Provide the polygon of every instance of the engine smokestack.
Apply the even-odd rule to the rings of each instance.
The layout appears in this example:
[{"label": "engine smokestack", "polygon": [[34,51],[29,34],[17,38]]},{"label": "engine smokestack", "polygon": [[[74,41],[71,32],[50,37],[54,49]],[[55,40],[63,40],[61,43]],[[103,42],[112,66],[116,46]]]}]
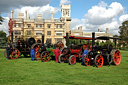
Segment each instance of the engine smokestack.
[{"label": "engine smokestack", "polygon": [[44,35],[42,35],[42,46],[44,46]]},{"label": "engine smokestack", "polygon": [[94,47],[95,43],[95,32],[92,32],[92,47]]}]

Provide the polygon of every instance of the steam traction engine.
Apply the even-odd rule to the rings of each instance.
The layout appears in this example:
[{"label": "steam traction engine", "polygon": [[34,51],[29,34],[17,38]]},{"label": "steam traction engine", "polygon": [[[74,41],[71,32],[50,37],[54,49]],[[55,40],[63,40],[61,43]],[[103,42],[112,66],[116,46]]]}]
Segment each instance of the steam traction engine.
[{"label": "steam traction engine", "polygon": [[48,61],[52,58],[54,57],[52,56],[56,56],[54,54],[54,50],[56,46],[56,44],[59,48],[60,49],[65,46],[64,45],[61,41],[57,42],[55,45],[45,44],[46,46],[46,48],[43,47],[45,47],[44,44],[42,48],[42,45],[37,45],[36,48],[36,52],[35,56],[36,60],[42,60],[43,62],[47,62]]},{"label": "steam traction engine", "polygon": [[[15,43],[13,43],[13,33],[11,33],[11,43],[9,43],[11,47],[10,53],[10,57],[9,55],[10,59],[16,59],[21,55],[23,54],[25,58],[26,57],[30,57],[30,50],[32,46],[37,50],[38,49],[37,46],[42,44],[40,43],[36,43],[34,38],[32,37],[28,39],[25,41],[25,40],[21,38],[17,39],[17,42]],[[7,57],[6,53],[6,49],[4,53],[5,57]]]},{"label": "steam traction engine", "polygon": [[91,46],[89,44],[79,45],[73,45],[69,46],[68,43],[69,42],[68,39],[77,39],[88,40],[92,40],[92,38],[87,37],[73,36],[68,36],[68,33],[65,34],[67,35],[63,37],[66,38],[66,46],[68,47],[64,47],[61,49],[61,53],[59,57],[59,61],[60,63],[65,62],[69,62],[70,65],[74,65],[75,64],[77,59],[80,60],[81,60],[84,48],[86,47],[90,48],[88,49],[91,50]]},{"label": "steam traction engine", "polygon": [[[121,54],[119,50],[117,49],[116,48],[116,40],[120,38],[115,37],[117,38],[113,37],[109,37],[103,36],[95,38],[95,33],[92,33],[92,52],[91,50],[87,56],[85,56],[84,61],[85,65],[88,66],[93,65],[93,64],[97,67],[101,67],[104,65],[102,64],[111,65],[109,64],[119,65],[121,61]],[[110,46],[108,42],[107,45],[101,46],[95,46],[95,39],[99,40],[97,39],[104,40],[108,40],[113,39],[115,42],[115,48],[114,50],[112,45],[111,44]]]}]

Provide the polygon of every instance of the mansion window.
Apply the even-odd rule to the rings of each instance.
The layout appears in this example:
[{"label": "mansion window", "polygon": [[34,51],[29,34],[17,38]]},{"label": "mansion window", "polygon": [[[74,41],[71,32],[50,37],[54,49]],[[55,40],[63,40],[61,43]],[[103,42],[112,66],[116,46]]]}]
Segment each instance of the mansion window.
[{"label": "mansion window", "polygon": [[56,33],[56,36],[61,36],[63,34],[61,33]]},{"label": "mansion window", "polygon": [[36,24],[36,28],[43,28],[43,25],[41,24]]},{"label": "mansion window", "polygon": [[21,31],[15,31],[15,35],[21,35]]},{"label": "mansion window", "polygon": [[22,24],[14,24],[14,27],[22,27]]},{"label": "mansion window", "polygon": [[31,31],[27,31],[27,35],[31,35]]},{"label": "mansion window", "polygon": [[62,26],[63,25],[60,24],[56,25],[56,28],[62,28]]},{"label": "mansion window", "polygon": [[47,35],[51,35],[51,31],[47,31]]},{"label": "mansion window", "polygon": [[28,28],[31,28],[31,24],[27,24]]},{"label": "mansion window", "polygon": [[51,24],[47,24],[47,28],[51,28]]}]

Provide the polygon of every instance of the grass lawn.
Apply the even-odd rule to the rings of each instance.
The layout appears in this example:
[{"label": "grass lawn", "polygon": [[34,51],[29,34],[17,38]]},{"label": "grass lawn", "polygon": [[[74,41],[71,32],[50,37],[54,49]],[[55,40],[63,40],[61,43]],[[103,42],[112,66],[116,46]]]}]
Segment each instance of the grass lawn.
[{"label": "grass lawn", "polygon": [[3,53],[0,49],[0,85],[40,85],[128,85],[128,51],[121,51],[122,56],[122,60],[120,65],[118,66],[110,65],[112,66],[104,66],[100,68],[97,68],[92,66],[88,67],[84,66],[81,66],[80,62],[75,65],[71,66],[67,64],[69,63],[55,63],[55,61],[44,62],[38,61],[31,61],[30,58],[19,58],[15,60],[7,60],[4,56],[4,51]]}]

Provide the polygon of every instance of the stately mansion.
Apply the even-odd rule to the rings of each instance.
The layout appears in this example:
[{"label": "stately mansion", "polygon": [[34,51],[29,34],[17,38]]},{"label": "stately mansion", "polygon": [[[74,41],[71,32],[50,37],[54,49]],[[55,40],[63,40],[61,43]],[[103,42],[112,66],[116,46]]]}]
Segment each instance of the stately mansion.
[{"label": "stately mansion", "polygon": [[[53,16],[53,12],[51,12],[51,16],[50,19],[43,19],[42,15],[40,14],[37,15],[37,18],[33,19],[30,18],[30,16],[28,16],[27,11],[26,9],[25,13],[19,13],[17,18],[14,18],[13,15],[13,11],[11,11],[11,19],[16,22],[14,22],[12,27],[13,35],[13,39],[15,43],[16,39],[20,37],[20,38],[24,38],[26,39],[30,37],[34,37],[36,40],[37,41],[41,41],[41,39],[42,35],[46,36],[44,38],[44,43],[50,43],[54,44],[59,41],[65,42],[65,39],[62,37],[66,35],[66,31],[67,32],[71,35],[78,36],[84,36],[89,37],[93,36],[91,34],[93,33],[89,32],[83,32],[83,30],[82,26],[78,27],[78,29],[76,30],[69,30],[71,29],[70,26],[71,19],[72,21],[70,14],[71,16],[71,7],[70,3],[69,5],[64,5],[64,3],[61,7],[61,17],[58,19],[54,19]],[[106,32],[100,32],[100,30],[97,31],[95,35],[98,36],[112,36],[114,35],[108,32],[108,28],[106,28]],[[8,34],[11,35],[11,33]]]}]

